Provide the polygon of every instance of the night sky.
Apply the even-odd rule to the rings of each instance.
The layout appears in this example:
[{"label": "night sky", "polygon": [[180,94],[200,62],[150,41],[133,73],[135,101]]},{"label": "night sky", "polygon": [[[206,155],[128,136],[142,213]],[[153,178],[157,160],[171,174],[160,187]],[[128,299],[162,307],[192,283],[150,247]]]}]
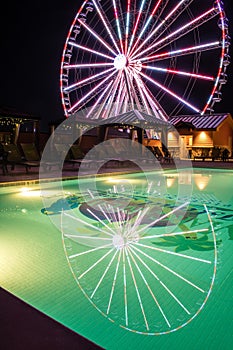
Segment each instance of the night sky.
[{"label": "night sky", "polygon": [[[0,105],[12,107],[19,111],[30,113],[42,119],[42,129],[46,129],[47,121],[60,119],[64,116],[62,111],[59,87],[59,74],[61,57],[65,40],[71,24],[82,1],[78,0],[61,0],[57,1],[53,0],[23,0],[19,1],[13,0],[8,0],[1,11],[0,30],[0,41],[1,53],[0,57],[1,67],[0,92]],[[216,112],[229,112],[233,114],[233,54],[232,56],[232,63],[228,69],[228,82],[222,91],[223,95],[223,99],[221,103],[215,105]],[[225,0],[225,9],[230,22],[230,34],[233,38],[233,7],[232,0]]]}]

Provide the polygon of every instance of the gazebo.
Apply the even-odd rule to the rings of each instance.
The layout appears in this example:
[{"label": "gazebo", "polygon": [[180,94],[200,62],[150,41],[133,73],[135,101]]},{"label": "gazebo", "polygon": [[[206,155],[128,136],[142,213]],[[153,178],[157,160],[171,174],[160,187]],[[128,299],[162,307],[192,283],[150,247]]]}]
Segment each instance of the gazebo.
[{"label": "gazebo", "polygon": [[[69,138],[69,134],[76,134],[77,143],[81,144],[82,148],[86,151],[94,146],[94,145],[109,139],[118,138],[126,138],[136,140],[147,147],[151,141],[157,142],[161,145],[167,145],[167,139],[169,130],[171,130],[172,126],[169,122],[159,119],[152,115],[147,114],[136,109],[134,109],[119,115],[105,119],[93,119],[85,117],[85,112],[79,113],[69,118],[70,122],[64,124],[64,128],[60,128],[61,135],[60,137],[61,143],[67,143]],[[53,132],[55,128],[54,122],[51,126],[51,132]],[[57,135],[56,140],[59,141],[59,135]]]},{"label": "gazebo", "polygon": [[5,143],[12,143],[17,144],[18,139],[19,137],[19,133],[21,129],[26,129],[23,131],[30,131],[32,135],[32,141],[36,144],[38,143],[39,121],[40,119],[27,113],[19,112],[12,108],[0,106],[0,142]]}]

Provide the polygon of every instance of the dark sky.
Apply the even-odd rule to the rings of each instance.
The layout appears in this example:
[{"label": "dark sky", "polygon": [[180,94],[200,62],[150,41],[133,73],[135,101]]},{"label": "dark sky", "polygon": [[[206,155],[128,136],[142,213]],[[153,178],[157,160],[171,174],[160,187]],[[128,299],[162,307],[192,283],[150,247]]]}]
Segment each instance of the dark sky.
[{"label": "dark sky", "polygon": [[[0,91],[0,105],[5,105],[16,108],[19,112],[22,111],[31,113],[42,118],[42,129],[46,126],[48,120],[53,120],[60,119],[63,115],[61,104],[59,88],[59,74],[61,57],[65,40],[72,21],[82,1],[78,0],[19,0],[10,0],[4,4],[4,10],[1,8],[0,31],[0,41],[1,53],[0,58],[1,68]],[[222,91],[223,93],[223,100],[220,104],[216,105],[216,111],[221,112],[233,112],[233,61],[228,70],[228,82]],[[227,15],[230,21],[230,28],[231,36],[233,36],[233,7],[232,0],[224,0]]]}]

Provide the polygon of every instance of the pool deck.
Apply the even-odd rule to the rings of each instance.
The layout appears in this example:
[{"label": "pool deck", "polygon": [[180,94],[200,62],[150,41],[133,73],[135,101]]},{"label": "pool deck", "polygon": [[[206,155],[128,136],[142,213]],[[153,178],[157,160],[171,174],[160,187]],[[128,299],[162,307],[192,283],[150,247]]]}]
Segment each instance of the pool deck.
[{"label": "pool deck", "polygon": [[[15,170],[9,170],[8,174],[4,175],[0,168],[0,184],[4,186],[4,184],[16,182],[20,181],[24,182],[31,181],[35,181],[39,180],[39,168],[30,168],[28,174],[23,166],[15,166]],[[201,168],[224,169],[233,169],[233,160],[230,160],[226,162],[220,161],[192,161],[191,163],[193,168]],[[129,167],[123,166],[125,167],[117,166],[111,167],[103,167],[98,173],[103,174],[124,173],[133,172],[137,170],[137,168],[133,166]],[[66,165],[63,170],[63,178],[73,178],[78,176],[78,167],[74,167],[71,165]],[[165,170],[168,169],[172,169],[176,168],[176,165],[181,168],[186,167],[190,167],[190,162],[181,161],[178,163],[169,163],[161,164],[161,168]],[[58,172],[56,168],[51,169],[50,176],[51,180],[57,178],[57,174]],[[149,164],[144,167],[148,171],[156,169]],[[90,170],[88,167],[82,174],[87,176],[90,174]]]}]

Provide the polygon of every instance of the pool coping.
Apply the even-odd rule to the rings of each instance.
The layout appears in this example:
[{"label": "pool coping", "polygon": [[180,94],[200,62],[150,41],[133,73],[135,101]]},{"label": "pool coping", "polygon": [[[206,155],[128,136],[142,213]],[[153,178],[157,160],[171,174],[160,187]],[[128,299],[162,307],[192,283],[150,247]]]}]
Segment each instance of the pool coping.
[{"label": "pool coping", "polygon": [[[4,187],[17,186],[25,186],[34,184],[45,183],[63,181],[75,180],[80,179],[96,178],[125,175],[136,173],[140,173],[141,171],[136,169],[133,169],[129,170],[121,171],[109,172],[105,172],[97,174],[89,174],[73,176],[65,176],[61,178],[55,177],[39,179],[41,178],[33,179],[12,181],[0,182],[0,188]],[[232,172],[233,168],[212,167],[208,167],[196,166],[197,167],[192,167],[193,170],[201,170],[205,169],[207,171],[214,171],[212,170],[219,171],[223,171]],[[177,168],[173,167],[166,167],[168,168],[160,169],[149,169],[147,170],[148,172],[153,171],[162,171],[177,170]],[[188,168],[184,167],[180,169],[186,169]]]}]

